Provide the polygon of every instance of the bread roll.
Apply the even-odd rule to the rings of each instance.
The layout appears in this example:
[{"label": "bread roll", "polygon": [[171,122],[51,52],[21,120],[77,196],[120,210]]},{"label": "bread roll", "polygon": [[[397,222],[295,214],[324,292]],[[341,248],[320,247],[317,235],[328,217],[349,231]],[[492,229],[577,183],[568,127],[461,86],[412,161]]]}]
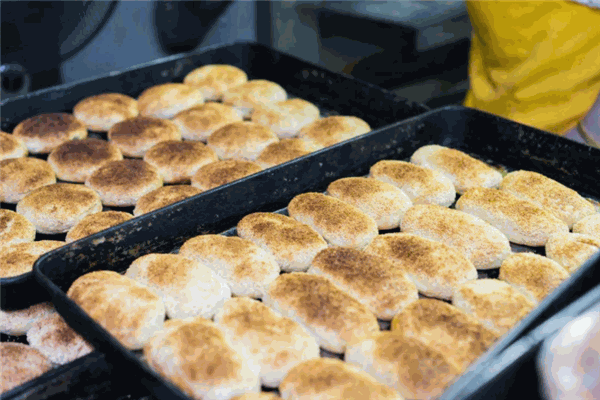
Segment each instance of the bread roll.
[{"label": "bread roll", "polygon": [[251,121],[267,126],[281,138],[281,139],[295,137],[300,129],[318,119],[320,115],[319,109],[313,104],[305,100],[297,98],[274,103],[267,103],[256,107],[251,114]]},{"label": "bread roll", "polygon": [[140,115],[166,119],[172,118],[180,112],[193,107],[204,103],[204,98],[201,90],[195,87],[179,83],[166,83],[159,85],[153,86],[143,91],[138,98],[138,107]]},{"label": "bread roll", "polygon": [[106,211],[93,214],[85,217],[69,230],[66,236],[66,242],[69,243],[81,239],[125,222],[133,218],[133,215],[125,212],[113,211]]},{"label": "bread roll", "polygon": [[232,123],[243,121],[242,115],[235,109],[229,106],[218,103],[207,103],[202,105],[194,107],[177,114],[172,120],[180,129],[183,139],[188,140],[206,142],[212,133],[221,128]]},{"label": "bread roll", "polygon": [[216,153],[210,148],[199,142],[164,141],[154,146],[144,155],[144,161],[158,169],[165,183],[189,183],[193,175],[203,166],[219,160]]},{"label": "bread roll", "polygon": [[468,314],[472,315],[488,328],[500,335],[504,335],[508,331],[531,311],[535,308],[536,303],[532,302],[524,295],[507,283],[496,279],[479,279],[474,281],[466,282],[455,290],[452,301],[453,305]]},{"label": "bread roll", "polygon": [[309,143],[313,147],[319,149],[325,148],[361,135],[370,132],[371,128],[368,123],[358,117],[350,116],[330,116],[315,121],[305,126],[298,132],[298,136]]},{"label": "bread roll", "polygon": [[357,339],[368,336],[380,330],[376,317],[366,306],[340,289],[325,277],[294,272],[280,275],[269,287],[267,295],[263,298],[263,302],[283,315],[292,319],[305,327],[315,337],[322,348],[334,353],[343,353],[350,342]]},{"label": "bread roll", "polygon": [[201,193],[201,190],[191,186],[185,185],[173,185],[171,186],[165,186],[154,190],[141,197],[137,202],[133,212],[136,217],[164,207]]},{"label": "bread roll", "polygon": [[73,114],[76,118],[84,123],[90,130],[95,131],[106,132],[115,124],[131,118],[137,117],[139,113],[137,101],[127,95],[116,93],[106,93],[98,95],[92,96],[83,99],[76,104],[73,110]]},{"label": "bread roll", "polygon": [[108,140],[120,149],[124,156],[131,157],[141,158],[154,146],[162,142],[169,141],[181,141],[181,133],[178,126],[171,121],[147,116],[141,116],[115,124],[108,132]]},{"label": "bread roll", "polygon": [[127,348],[131,350],[141,349],[163,326],[165,315],[165,307],[161,298],[157,293],[145,286],[131,279],[112,271],[96,271],[82,275],[76,279],[68,290],[67,295],[92,318],[118,340]]},{"label": "bread roll", "polygon": [[301,139],[295,138],[290,139],[283,139],[277,142],[272,143],[263,149],[262,151],[256,159],[256,163],[265,169],[273,167],[303,156],[308,154],[316,150],[309,145],[308,143]]},{"label": "bread roll", "polygon": [[28,151],[23,141],[15,136],[2,131],[0,131],[0,160],[10,159],[24,157],[28,156]]},{"label": "bread roll", "polygon": [[378,234],[377,222],[357,208],[333,197],[324,195],[320,193],[305,193],[295,196],[287,207],[290,216],[300,222],[309,225],[333,246],[341,246],[361,249],[367,246]]},{"label": "bread roll", "polygon": [[292,272],[297,271],[306,271],[316,254],[327,247],[327,243],[314,229],[287,216],[274,213],[253,213],[243,218],[237,225],[237,233],[241,238],[249,240],[274,255],[282,271]]},{"label": "bread roll", "polygon": [[260,393],[246,393],[242,395],[231,398],[231,400],[276,400],[281,399],[276,393],[272,392],[262,392]]},{"label": "bread roll", "polygon": [[35,241],[36,231],[35,226],[23,216],[9,210],[1,209],[0,212],[0,247],[15,244]]},{"label": "bread roll", "polygon": [[418,299],[418,293],[417,288],[404,271],[396,264],[384,258],[356,249],[338,247],[325,249],[316,254],[307,273],[326,277],[340,289],[349,294],[363,304],[378,318],[384,320],[390,320],[399,312],[407,306]]},{"label": "bread roll", "polygon": [[64,183],[59,183],[39,188],[31,192],[19,201],[16,208],[17,212],[25,217],[35,225],[37,232],[47,234],[54,234],[67,232],[86,216],[102,211],[102,203],[99,195],[93,190],[83,185]]},{"label": "bread roll", "polygon": [[6,393],[10,390],[19,386],[40,376],[52,368],[51,362],[42,354],[37,350],[29,346],[19,343],[8,343],[4,342],[0,344],[0,358],[2,361],[2,372],[0,375],[0,394]]},{"label": "bread roll", "polygon": [[274,281],[279,275],[280,269],[274,257],[269,253],[250,241],[236,237],[228,237],[220,235],[203,235],[187,240],[179,251],[180,255],[206,265],[227,281],[231,289],[232,294],[236,296],[246,296],[256,298],[262,298],[265,294],[270,283]]},{"label": "bread roll", "polygon": [[574,233],[567,233],[565,234],[556,234],[550,237],[545,247],[546,256],[555,261],[567,270],[571,274],[581,267],[586,261],[597,253],[600,248],[600,239],[589,235]]},{"label": "bread roll", "polygon": [[208,164],[202,167],[192,176],[191,185],[203,191],[206,191],[224,185],[254,174],[262,170],[259,165],[251,161],[235,160],[224,160]]},{"label": "bread roll", "polygon": [[455,188],[451,181],[440,172],[403,161],[389,160],[382,160],[373,165],[370,170],[370,177],[395,186],[402,190],[411,200],[415,204],[436,204],[448,207],[453,203],[456,197]]},{"label": "bread roll", "polygon": [[231,106],[238,110],[244,116],[249,116],[252,110],[258,105],[287,100],[287,93],[281,86],[273,82],[266,80],[257,79],[229,88],[223,92],[221,97],[224,104]]},{"label": "bread roll", "polygon": [[502,261],[512,253],[509,242],[505,235],[491,225],[477,217],[460,211],[436,205],[416,205],[406,212],[402,221],[401,228],[403,232],[410,233],[455,247],[472,262],[477,269],[490,269],[500,267]]},{"label": "bread roll", "polygon": [[48,302],[43,303],[39,303],[24,309],[9,311],[0,309],[0,332],[9,335],[20,336],[25,335],[34,323],[49,316],[56,314],[56,312],[52,304]]},{"label": "bread roll", "polygon": [[265,148],[270,144],[278,142],[278,138],[268,127],[258,124],[250,122],[237,122],[225,126],[216,131],[208,138],[207,145],[214,150],[220,159],[242,159],[254,161]]},{"label": "bread roll", "polygon": [[247,75],[243,70],[231,65],[212,64],[196,68],[186,75],[183,82],[188,85],[198,88],[206,100],[219,100],[223,92],[228,89],[242,84],[247,82]]},{"label": "bread roll", "polygon": [[313,358],[319,358],[320,352],[317,342],[303,327],[291,319],[281,316],[262,303],[248,298],[233,298],[226,301],[222,310],[217,313],[215,320],[230,342],[246,346],[261,368],[260,373],[262,385],[273,388],[279,386],[281,381],[291,368],[305,360]]},{"label": "bread roll", "polygon": [[33,265],[39,257],[48,252],[64,245],[66,243],[59,241],[42,240],[37,242],[21,243],[0,248],[0,278],[7,278],[21,275],[32,271]]},{"label": "bread roll", "polygon": [[369,375],[348,364],[336,359],[320,358],[306,361],[292,369],[280,385],[280,392],[284,400],[361,400],[365,399],[378,400],[404,400],[399,394],[384,384],[379,383]]},{"label": "bread roll", "polygon": [[573,225],[573,232],[576,233],[586,234],[600,239],[600,212],[595,214],[591,215],[582,219]]},{"label": "bread roll", "polygon": [[13,136],[22,140],[31,154],[47,154],[63,143],[75,139],[85,139],[88,134],[85,124],[69,114],[63,113],[52,113],[48,114],[41,114],[27,119],[18,124],[13,131]]},{"label": "bread roll", "polygon": [[477,279],[477,271],[469,259],[454,247],[438,242],[407,233],[391,233],[377,236],[365,250],[368,253],[382,257],[396,264],[412,279],[420,293],[427,296],[450,300],[454,289],[465,282]]},{"label": "bread roll", "polygon": [[542,208],[553,213],[557,217],[564,221],[570,228],[577,222],[585,217],[596,213],[595,207],[575,191],[559,183],[536,172],[519,170],[519,171],[512,172],[505,176],[500,185],[500,189],[512,193],[520,198],[532,201]]},{"label": "bread roll", "polygon": [[502,264],[499,275],[500,279],[510,284],[526,296],[533,302],[537,303],[541,301],[564,281],[569,278],[569,273],[555,261],[537,254],[529,253],[516,253],[507,258]]},{"label": "bread roll", "polygon": [[46,161],[36,158],[22,157],[24,158],[10,159],[0,161],[0,202],[12,203],[16,203],[31,191],[43,186],[56,183],[56,176],[51,166]]}]

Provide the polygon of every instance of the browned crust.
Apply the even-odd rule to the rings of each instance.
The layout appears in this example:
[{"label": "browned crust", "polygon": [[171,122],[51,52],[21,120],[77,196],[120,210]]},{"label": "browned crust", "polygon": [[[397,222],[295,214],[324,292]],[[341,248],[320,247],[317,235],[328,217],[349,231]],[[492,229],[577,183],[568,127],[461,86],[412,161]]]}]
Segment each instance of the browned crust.
[{"label": "browned crust", "polygon": [[127,221],[133,218],[133,215],[125,212],[113,211],[107,211],[89,215],[84,218],[67,233],[66,238],[66,242],[69,243],[94,234]]},{"label": "browned crust", "polygon": [[49,113],[47,114],[41,114],[27,119],[18,124],[12,133],[16,137],[25,140],[32,138],[44,138],[66,140],[70,139],[72,133],[77,131],[86,130],[86,125],[70,114],[64,113]]},{"label": "browned crust", "polygon": [[295,139],[284,139],[278,142],[270,144],[260,154],[256,161],[262,167],[266,169],[306,155],[316,150],[302,139],[293,138]]},{"label": "browned crust", "polygon": [[192,185],[204,191],[218,187],[256,173],[262,170],[260,166],[254,162],[238,160],[224,160],[208,164],[200,168],[191,179]]},{"label": "browned crust", "polygon": [[351,116],[331,116],[314,121],[301,129],[298,136],[313,143],[317,146],[323,147],[327,147],[359,135],[369,132],[371,129],[368,123],[357,117]]},{"label": "browned crust", "polygon": [[6,132],[0,131],[0,160],[12,158],[17,158],[27,156],[28,152],[22,140]]},{"label": "browned crust", "polygon": [[165,186],[157,189],[141,197],[137,202],[134,211],[135,216],[141,215],[165,207],[169,205],[193,196],[202,192],[201,190],[191,186],[185,185],[174,185],[172,186]]},{"label": "browned crust", "polygon": [[242,70],[232,65],[210,64],[195,69],[186,75],[183,82],[186,84],[201,87],[208,87],[214,90],[218,94],[231,87],[237,86],[247,82],[247,74]]},{"label": "browned crust", "polygon": [[[232,123],[242,121],[242,117],[231,107],[223,104],[211,102],[188,109],[177,114],[172,120],[190,131],[198,131],[202,132],[215,130]],[[192,140],[192,137],[186,137],[184,138]]]},{"label": "browned crust", "polygon": [[218,161],[216,153],[210,148],[199,142],[164,141],[152,147],[144,156],[144,160],[158,169],[167,183],[180,183],[189,182],[193,174],[201,167],[210,163]]},{"label": "browned crust", "polygon": [[33,191],[20,201],[17,206],[17,212],[27,209],[28,211],[56,217],[60,218],[61,215],[68,216],[77,215],[90,209],[100,200],[98,194],[93,190],[83,185],[64,183],[58,183],[56,184],[44,186]]},{"label": "browned crust", "polygon": [[156,111],[170,106],[175,103],[185,103],[193,99],[197,99],[198,103],[202,103],[203,98],[196,87],[187,85],[180,83],[165,83],[167,84],[155,85],[143,91],[138,98],[138,108],[141,115],[151,115]]},{"label": "browned crust", "polygon": [[97,191],[122,188],[124,190],[135,188],[143,188],[154,182],[160,178],[158,171],[149,164],[141,160],[125,159],[123,160],[110,162],[101,167],[92,174],[87,180],[86,185]]},{"label": "browned crust", "polygon": [[141,116],[115,124],[108,132],[108,139],[113,143],[120,148],[124,155],[134,157],[140,157],[153,146],[161,142],[173,140],[177,141],[181,139],[181,133],[178,126],[171,121],[147,116]]},{"label": "browned crust", "polygon": [[[56,176],[50,164],[43,160],[35,158],[23,157],[24,158],[10,159],[0,161],[0,201],[11,202],[15,203],[27,193],[33,190],[46,185],[52,184],[56,182]],[[8,201],[12,198],[16,198],[16,201]]]},{"label": "browned crust", "polygon": [[0,374],[0,394],[4,393],[22,384],[38,377],[52,368],[51,362],[37,350],[29,346],[19,343],[0,343],[0,360],[2,360],[2,374]]},{"label": "browned crust", "polygon": [[251,118],[253,121],[264,124],[268,126],[281,124],[290,118],[295,119],[309,118],[314,119],[319,118],[320,112],[315,105],[303,99],[296,98],[274,103],[268,103],[265,105],[260,105],[255,108],[252,113]]},{"label": "browned crust", "polygon": [[216,150],[222,158],[239,158],[244,153],[243,149],[250,149],[259,146],[265,146],[270,143],[279,141],[277,135],[271,131],[267,126],[245,121],[243,122],[236,122],[225,126],[215,131],[208,139],[207,144]]},{"label": "browned crust", "polygon": [[120,93],[105,93],[98,95],[92,96],[85,98],[77,103],[73,110],[74,116],[87,124],[90,129],[100,131],[104,130],[104,126],[96,125],[93,120],[102,119],[109,121],[120,121],[132,118],[138,116],[138,105],[135,99]]},{"label": "browned crust", "polygon": [[137,259],[131,264],[130,268],[138,267],[148,284],[164,288],[171,287],[185,287],[189,284],[188,280],[191,272],[197,269],[199,264],[197,262],[175,254],[148,254]]},{"label": "browned crust", "polygon": [[255,79],[228,89],[223,94],[223,103],[231,105],[237,105],[241,103],[256,104],[260,104],[266,102],[272,102],[278,99],[275,97],[286,93],[282,87],[276,83],[268,80]]},{"label": "browned crust", "polygon": [[3,245],[24,242],[30,242],[34,240],[36,232],[35,227],[31,222],[24,217],[10,210],[0,209],[0,247],[5,246]]},{"label": "browned crust", "polygon": [[4,278],[16,276],[31,272],[34,263],[40,256],[65,244],[65,242],[57,241],[42,240],[36,242],[22,243],[1,248],[0,256],[0,278]]},{"label": "browned crust", "polygon": [[123,158],[120,150],[114,145],[103,140],[91,138],[89,139],[68,141],[53,150],[48,157],[48,161],[60,176],[64,170],[66,172],[96,168],[110,161],[117,161]]}]

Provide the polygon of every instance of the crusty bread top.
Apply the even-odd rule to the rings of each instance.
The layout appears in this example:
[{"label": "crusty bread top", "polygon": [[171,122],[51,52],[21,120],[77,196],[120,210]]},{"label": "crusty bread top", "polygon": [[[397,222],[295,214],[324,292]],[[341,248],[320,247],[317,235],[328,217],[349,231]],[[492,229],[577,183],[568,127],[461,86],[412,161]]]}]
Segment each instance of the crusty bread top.
[{"label": "crusty bread top", "polygon": [[2,372],[0,375],[0,394],[4,393],[13,388],[18,386],[39,376],[52,368],[51,362],[39,351],[29,346],[19,343],[5,343],[0,343],[0,360],[2,360]]},{"label": "crusty bread top", "polygon": [[546,255],[561,264],[568,272],[572,273],[578,268],[590,257],[600,249],[600,239],[589,235],[576,233],[560,233],[551,235],[545,247]]},{"label": "crusty bread top", "polygon": [[48,157],[48,162],[57,168],[77,168],[98,166],[110,161],[120,160],[123,158],[120,150],[115,145],[103,140],[92,138],[81,140],[74,140],[66,142],[54,149]]},{"label": "crusty bread top", "polygon": [[7,244],[14,244],[22,242],[32,242],[35,238],[35,227],[29,220],[13,211],[4,209],[0,209],[0,247],[1,247]]},{"label": "crusty bread top", "polygon": [[22,140],[12,135],[2,131],[0,131],[0,160],[11,158],[15,158],[27,156],[28,152],[26,147]]},{"label": "crusty bread top", "polygon": [[[193,273],[201,268],[201,264],[195,261],[176,254],[148,254],[136,259],[127,270],[126,276],[133,279],[140,278],[145,282],[154,287],[158,287],[168,289],[184,289],[190,285],[190,278],[195,274]],[[129,274],[135,274],[134,278]]]},{"label": "crusty bread top", "polygon": [[[72,329],[59,314],[53,314],[45,318],[39,320],[32,326],[32,330],[28,331],[28,339],[32,333],[38,337],[37,340],[43,346],[47,348],[52,348],[58,351],[62,348],[67,348],[74,345],[78,345],[84,339]],[[44,330],[43,336],[39,334],[42,329]]]},{"label": "crusty bread top", "polygon": [[256,160],[256,163],[260,165],[264,168],[269,168],[306,155],[316,150],[306,142],[304,140],[296,138],[290,139],[283,139],[278,142],[272,143],[265,148],[260,154]]},{"label": "crusty bread top", "polygon": [[185,76],[183,82],[188,85],[203,87],[209,87],[220,93],[230,87],[234,87],[244,83],[247,81],[247,75],[243,70],[231,65],[211,64],[196,68]]},{"label": "crusty bread top", "polygon": [[233,154],[239,154],[242,149],[254,147],[255,144],[262,143],[270,143],[279,141],[277,135],[266,126],[251,122],[242,121],[233,123],[225,126],[215,131],[208,139],[207,144],[219,150],[223,153],[219,155],[225,158],[233,158]]},{"label": "crusty bread top", "polygon": [[597,213],[584,218],[577,222],[573,226],[573,233],[578,233],[587,234],[595,237],[600,238],[600,213]]},{"label": "crusty bread top", "polygon": [[281,399],[276,393],[270,392],[263,392],[259,393],[246,393],[242,395],[233,397],[232,396],[231,400],[276,400]]},{"label": "crusty bread top", "polygon": [[42,186],[55,183],[56,179],[54,171],[49,163],[41,159],[30,157],[24,157],[15,159],[8,159],[0,161],[0,195],[0,200],[7,197],[9,191],[16,193],[25,193]]},{"label": "crusty bread top", "polygon": [[278,102],[265,104],[256,107],[252,112],[251,119],[256,122],[269,126],[282,124],[281,127],[285,127],[285,122],[291,118],[295,120],[314,119],[312,120],[319,118],[320,112],[318,108],[313,104],[303,99],[296,98]]},{"label": "crusty bread top", "polygon": [[266,80],[256,79],[230,88],[222,93],[222,97],[223,103],[231,105],[258,104],[285,100],[287,96],[286,92],[281,86],[274,82]]},{"label": "crusty bread top", "polygon": [[209,102],[202,105],[196,106],[181,112],[176,115],[173,120],[187,128],[189,130],[198,130],[202,131],[207,130],[217,129],[227,124],[242,121],[242,118],[234,108],[220,103]]},{"label": "crusty bread top", "polygon": [[163,181],[159,173],[156,168],[141,160],[137,159],[125,159],[118,161],[113,161],[106,164],[95,171],[86,181],[86,185],[98,190],[112,189],[121,187],[123,190],[131,188],[144,188],[148,185],[157,181]]},{"label": "crusty bread top", "polygon": [[39,213],[39,217],[47,216],[62,220],[84,213],[88,213],[101,206],[100,197],[95,191],[83,185],[66,183],[55,184],[44,186],[34,190],[25,196],[17,205],[17,212],[22,213],[26,209],[30,213]]},{"label": "crusty bread top", "polygon": [[369,124],[358,117],[350,116],[332,116],[319,119],[303,127],[298,134],[298,137],[302,138],[311,142],[317,146],[324,147],[328,147],[351,138],[371,131]]},{"label": "crusty bread top", "polygon": [[18,310],[0,310],[0,332],[8,334],[15,334],[10,332],[18,331],[16,334],[25,334],[28,328],[33,322],[51,315],[55,314],[56,312],[51,302],[44,302],[36,304],[24,309]]},{"label": "crusty bread top", "polygon": [[123,94],[117,93],[103,93],[103,94],[91,96],[83,99],[77,103],[73,109],[75,117],[84,119],[91,118],[107,118],[118,117],[122,119],[128,119],[138,116],[138,108],[137,101],[133,98]]},{"label": "crusty bread top", "polygon": [[260,166],[254,162],[241,160],[223,160],[208,164],[200,168],[192,178],[192,185],[204,191],[218,187],[256,173],[262,170]]},{"label": "crusty bread top", "polygon": [[40,256],[65,244],[65,242],[57,241],[44,240],[40,241],[23,243],[3,247],[0,252],[0,278],[17,276],[31,271],[34,263]]},{"label": "crusty bread top", "polygon": [[119,145],[130,147],[134,147],[142,145],[146,142],[151,141],[181,140],[181,134],[179,128],[176,124],[169,120],[146,116],[138,116],[138,117],[123,121],[114,125],[108,132],[108,139]]},{"label": "crusty bread top", "polygon": [[27,119],[18,124],[13,131],[14,136],[22,139],[33,138],[41,140],[48,138],[54,140],[59,139],[61,140],[68,139],[73,132],[80,131],[87,131],[85,124],[74,117],[73,115],[65,113],[49,113],[47,114],[41,114]]},{"label": "crusty bread top", "polygon": [[141,93],[138,98],[138,108],[141,115],[148,115],[161,114],[163,109],[180,103],[189,105],[187,108],[203,103],[204,99],[202,93],[196,87],[187,85],[180,83],[166,83],[149,87]]},{"label": "crusty bread top", "polygon": [[336,180],[329,185],[326,191],[331,194],[335,193],[339,197],[351,199],[357,201],[370,201],[373,195],[384,192],[392,192],[396,193],[399,189],[395,186],[372,178],[358,177],[350,177]]},{"label": "crusty bread top", "polygon": [[165,207],[169,205],[193,196],[202,192],[200,189],[187,185],[173,185],[169,186],[165,186],[154,190],[141,197],[136,203],[134,210],[134,215],[137,216]]},{"label": "crusty bread top", "polygon": [[101,287],[105,285],[115,285],[128,286],[130,280],[119,274],[113,271],[103,270],[95,271],[82,275],[73,282],[67,292],[67,296],[76,302],[87,294],[88,289],[96,287]]},{"label": "crusty bread top", "polygon": [[94,234],[127,221],[133,218],[133,215],[125,212],[115,211],[107,211],[86,216],[78,223],[74,227],[70,229],[66,236],[66,242],[69,243]]},{"label": "crusty bread top", "polygon": [[206,164],[219,160],[213,150],[200,142],[187,142],[169,140],[159,143],[154,146],[148,151],[144,157],[145,161],[149,162],[158,167],[169,167],[176,168],[180,166],[186,166],[190,164]]}]

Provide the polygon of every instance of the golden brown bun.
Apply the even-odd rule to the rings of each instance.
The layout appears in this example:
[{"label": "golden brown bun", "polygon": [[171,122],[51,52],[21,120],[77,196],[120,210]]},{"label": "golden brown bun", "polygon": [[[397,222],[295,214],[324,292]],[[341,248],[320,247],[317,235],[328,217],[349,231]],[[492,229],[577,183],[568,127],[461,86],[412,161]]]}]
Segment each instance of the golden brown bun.
[{"label": "golden brown bun", "polygon": [[111,206],[133,206],[144,195],[162,186],[163,182],[158,170],[149,164],[141,160],[134,160],[127,159],[119,161],[114,161],[106,164],[97,170],[87,179],[85,184],[97,192],[100,196],[104,205]]},{"label": "golden brown bun", "polygon": [[69,141],[61,145],[53,150],[48,157],[48,161],[54,170],[58,178],[63,181],[78,182],[82,183],[97,169],[108,162],[122,160],[123,156],[118,147],[111,143],[99,139],[89,138],[91,139]]},{"label": "golden brown bun", "polygon": [[3,246],[21,243],[31,242],[35,240],[36,231],[35,227],[27,218],[12,211],[3,209],[0,209],[0,248]]},{"label": "golden brown bun", "polygon": [[143,160],[152,165],[159,170],[165,183],[189,183],[193,175],[203,166],[219,160],[216,153],[210,148],[199,142],[164,141],[152,147],[144,156]]},{"label": "golden brown bun", "polygon": [[361,135],[371,131],[370,126],[360,118],[352,116],[330,116],[315,121],[305,126],[298,132],[298,136],[308,142],[309,144],[318,149],[325,148]]},{"label": "golden brown bun", "polygon": [[595,214],[591,215],[582,219],[573,225],[573,233],[578,233],[585,234],[596,237],[596,238],[600,238],[600,212]]},{"label": "golden brown bun", "polygon": [[228,89],[222,93],[222,99],[223,103],[232,106],[241,112],[243,116],[248,116],[255,107],[263,104],[287,100],[287,93],[281,86],[274,82],[266,80],[255,79]]},{"label": "golden brown bun", "polygon": [[235,160],[224,160],[211,163],[201,167],[191,179],[192,186],[196,187],[203,191],[206,191],[235,181],[263,170],[259,165],[251,161]]},{"label": "golden brown bun", "polygon": [[277,400],[281,399],[276,393],[270,392],[262,392],[260,393],[248,393],[238,396],[231,398],[231,400]]},{"label": "golden brown bun", "polygon": [[247,75],[243,70],[231,65],[212,64],[196,68],[186,75],[183,82],[188,85],[196,87],[201,91],[205,99],[210,100],[219,100],[222,93],[228,89],[242,84],[248,81]]},{"label": "golden brown bun", "polygon": [[2,160],[16,158],[25,157],[29,154],[27,148],[22,140],[12,135],[2,131],[0,131],[0,161]]},{"label": "golden brown bun", "polygon": [[31,192],[19,201],[16,208],[17,212],[25,217],[35,225],[37,232],[47,234],[66,233],[81,220],[87,216],[102,211],[102,203],[99,195],[93,190],[83,185],[64,183],[59,183],[39,188]]},{"label": "golden brown bun", "polygon": [[45,302],[36,304],[25,309],[9,311],[0,310],[0,332],[5,333],[3,334],[18,336],[25,335],[32,325],[37,321],[52,315],[57,314],[52,304],[53,303]]},{"label": "golden brown bun", "polygon": [[14,137],[21,139],[24,143],[31,154],[47,154],[60,145],[65,142],[76,139],[85,139],[88,134],[85,124],[69,114],[63,113],[51,113],[49,114],[41,114],[37,116],[29,118],[19,123],[13,131]]},{"label": "golden brown bun", "polygon": [[12,203],[16,203],[24,197],[30,192],[40,187],[56,183],[56,176],[50,164],[43,160],[37,158],[23,157],[24,158],[10,159],[0,161],[0,202]]},{"label": "golden brown bun", "polygon": [[189,140],[206,142],[212,133],[221,128],[229,124],[242,121],[243,119],[240,113],[232,107],[218,103],[208,103],[194,107],[177,114],[172,120],[180,128],[183,139]]},{"label": "golden brown bun", "polygon": [[280,141],[277,137],[268,127],[258,124],[250,122],[237,122],[225,126],[216,131],[208,138],[207,145],[212,148],[221,159],[238,159],[254,161],[265,148],[269,145]]},{"label": "golden brown bun", "polygon": [[43,240],[38,242],[21,243],[0,248],[0,278],[7,278],[21,275],[32,271],[33,265],[38,258],[44,254],[59,247],[63,246],[66,242]]},{"label": "golden brown bun", "polygon": [[504,177],[500,185],[500,189],[510,192],[519,197],[533,202],[542,208],[551,212],[566,223],[570,228],[577,222],[585,217],[596,213],[596,207],[582,197],[575,191],[559,183],[536,172],[519,170],[510,173]]},{"label": "golden brown bun", "polygon": [[204,98],[201,90],[195,87],[179,83],[168,83],[157,85],[149,88],[143,91],[138,98],[138,107],[140,115],[168,119],[172,118],[178,113],[190,108],[204,103]]},{"label": "golden brown bun", "polygon": [[69,243],[81,239],[125,222],[133,218],[133,215],[125,212],[113,211],[107,211],[105,212],[99,212],[85,217],[69,230],[66,236],[66,242]]},{"label": "golden brown bun", "polygon": [[0,394],[7,392],[12,389],[36,378],[53,368],[51,362],[41,353],[37,350],[29,346],[19,343],[0,343],[0,360],[2,360],[2,372],[0,375]]},{"label": "golden brown bun", "polygon": [[436,204],[448,207],[454,202],[456,195],[454,186],[450,180],[439,172],[434,170],[403,161],[389,160],[382,160],[373,165],[370,170],[370,177],[393,185],[402,190],[411,200],[415,204]]},{"label": "golden brown bun", "polygon": [[361,249],[367,246],[378,234],[377,224],[373,219],[357,208],[333,197],[318,193],[305,193],[294,197],[287,207],[290,216],[300,222],[309,225],[333,246],[341,246]]},{"label": "golden brown bun", "polygon": [[195,195],[201,193],[201,190],[188,185],[174,185],[170,186],[164,186],[146,194],[137,201],[133,212],[135,217],[167,206]]},{"label": "golden brown bun", "polygon": [[316,150],[309,145],[304,140],[296,138],[290,139],[282,139],[281,141],[273,143],[264,148],[257,158],[255,162],[265,169],[273,167],[303,156],[308,154]]},{"label": "golden brown bun", "polygon": [[567,233],[565,234],[556,234],[550,237],[545,247],[546,256],[555,261],[567,270],[571,274],[581,267],[586,261],[600,250],[600,238],[594,237],[589,235],[574,233]]},{"label": "golden brown bun", "polygon": [[73,115],[79,120],[86,124],[88,129],[95,131],[106,132],[115,124],[131,118],[137,117],[139,113],[137,101],[129,96],[117,93],[105,93],[103,94],[88,97],[78,102],[73,109]]},{"label": "golden brown bun", "polygon": [[147,116],[140,116],[138,117],[115,124],[108,132],[108,139],[121,150],[124,156],[141,158],[154,146],[159,143],[166,141],[181,141],[181,133],[178,126],[171,121]]},{"label": "golden brown bun", "polygon": [[454,289],[466,281],[477,279],[477,271],[471,261],[455,248],[442,243],[427,239],[408,233],[391,233],[377,236],[367,247],[365,251],[385,258],[391,262],[397,263],[408,275],[413,281],[420,292],[427,296],[450,300]]},{"label": "golden brown bun", "polygon": [[313,104],[305,100],[297,98],[274,103],[267,103],[256,107],[251,114],[251,121],[267,126],[281,138],[290,138],[296,136],[300,129],[318,119],[320,115],[319,109]]}]

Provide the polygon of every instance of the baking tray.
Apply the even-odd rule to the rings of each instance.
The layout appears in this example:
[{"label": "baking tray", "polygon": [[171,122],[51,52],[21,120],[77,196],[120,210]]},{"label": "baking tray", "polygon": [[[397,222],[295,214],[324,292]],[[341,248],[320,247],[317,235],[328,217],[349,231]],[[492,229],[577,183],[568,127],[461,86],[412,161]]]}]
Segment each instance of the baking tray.
[{"label": "baking tray", "polygon": [[[124,93],[136,98],[145,89],[154,85],[169,82],[182,82],[185,75],[198,66],[213,63],[231,64],[243,69],[251,79],[268,79],[281,84],[292,97],[299,97],[315,103],[324,115],[354,115],[365,120],[376,130],[427,111],[427,107],[407,100],[375,86],[345,75],[332,72],[266,46],[250,42],[242,42],[229,45],[210,47],[198,53],[172,56],[106,75],[39,91],[21,97],[8,99],[0,103],[0,124],[3,131],[10,132],[24,119],[41,113],[54,112],[71,112],[75,104],[85,97],[106,92]],[[0,309],[20,309],[46,300],[46,292],[35,289],[36,284],[32,274],[28,273],[17,277],[0,279]],[[64,235],[44,235],[44,239],[64,240]],[[2,208],[14,209],[14,205],[3,204]],[[91,136],[103,136],[92,132]],[[131,212],[132,208],[120,210]]]},{"label": "baking tray", "polygon": [[[149,253],[167,253],[176,250],[189,238],[203,234],[218,234],[234,226],[242,217],[252,212],[281,210],[297,194],[310,191],[324,191],[329,183],[342,177],[365,175],[373,164],[382,159],[406,159],[421,146],[434,143],[460,149],[496,166],[509,170],[524,169],[537,171],[566,184],[591,199],[600,199],[600,189],[596,184],[600,174],[600,151],[487,113],[459,106],[452,106],[424,114],[303,157],[175,204],[46,254],[35,263],[34,272],[37,279],[49,292],[57,309],[69,324],[124,370],[144,372],[143,382],[157,397],[187,399],[182,393],[149,369],[134,352],[127,351],[64,294],[72,282],[83,274],[100,269],[124,271],[134,259]],[[456,383],[469,378],[478,365],[489,361],[520,337],[600,282],[600,268],[594,268],[600,263],[597,257],[576,272],[477,361]]]}]

